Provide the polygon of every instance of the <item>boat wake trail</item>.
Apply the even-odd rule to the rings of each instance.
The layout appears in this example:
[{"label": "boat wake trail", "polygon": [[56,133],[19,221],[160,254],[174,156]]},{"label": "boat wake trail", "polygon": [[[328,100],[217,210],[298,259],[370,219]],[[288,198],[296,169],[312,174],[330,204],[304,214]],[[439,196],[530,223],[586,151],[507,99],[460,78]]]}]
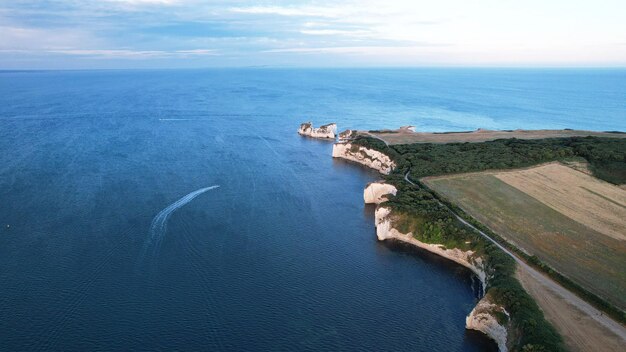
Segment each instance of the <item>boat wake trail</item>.
[{"label": "boat wake trail", "polygon": [[218,185],[208,187],[199,189],[186,195],[168,206],[157,214],[151,223],[150,230],[150,235],[145,244],[142,253],[142,260],[148,250],[152,249],[153,255],[158,254],[161,244],[167,229],[167,221],[173,212],[190,202],[198,196],[210,190],[221,187]]}]

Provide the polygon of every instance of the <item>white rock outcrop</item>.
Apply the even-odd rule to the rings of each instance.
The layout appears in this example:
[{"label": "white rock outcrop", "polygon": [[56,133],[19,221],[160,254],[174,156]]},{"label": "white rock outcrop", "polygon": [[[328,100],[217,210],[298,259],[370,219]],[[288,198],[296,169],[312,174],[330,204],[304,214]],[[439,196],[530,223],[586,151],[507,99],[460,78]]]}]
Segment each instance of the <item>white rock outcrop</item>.
[{"label": "white rock outcrop", "polygon": [[301,135],[316,138],[328,138],[333,139],[336,137],[337,125],[334,123],[323,125],[318,128],[314,127],[311,122],[301,123],[298,133]]},{"label": "white rock outcrop", "polygon": [[504,308],[490,301],[488,296],[484,296],[484,292],[486,285],[486,274],[484,264],[481,258],[474,257],[474,252],[470,251],[463,251],[457,248],[447,249],[442,245],[424,243],[414,238],[412,233],[404,234],[393,227],[390,208],[383,206],[378,206],[375,213],[375,220],[377,236],[380,241],[392,239],[404,242],[418,247],[453,261],[470,269],[478,277],[482,284],[483,292],[483,297],[466,318],[466,328],[483,332],[497,343],[500,352],[507,352],[507,340],[508,332],[506,327],[500,324],[495,316],[496,312],[504,313],[508,318],[509,315]]},{"label": "white rock outcrop", "polygon": [[365,147],[347,142],[348,143],[334,143],[332,155],[335,158],[341,158],[359,163],[363,165],[377,170],[383,174],[389,174],[396,166],[394,162],[385,154],[375,150],[369,149]]},{"label": "white rock outcrop", "polygon": [[494,340],[497,344],[500,352],[507,352],[507,330],[505,326],[501,325],[495,317],[494,313],[499,312],[504,313],[508,318],[510,314],[502,307],[491,302],[489,296],[485,296],[480,300],[476,306],[466,318],[466,329],[470,329],[479,331],[485,334]]},{"label": "white rock outcrop", "polygon": [[339,132],[338,139],[341,141],[347,141],[352,139],[356,137],[357,133],[357,131],[356,130],[346,129],[346,130],[340,133]]},{"label": "white rock outcrop", "polygon": [[373,182],[368,184],[364,190],[364,202],[367,204],[379,204],[387,200],[389,195],[396,195],[397,191],[396,187],[390,184],[384,183],[382,180],[377,182]]},{"label": "white rock outcrop", "polygon": [[424,243],[414,238],[412,233],[404,234],[393,227],[391,216],[391,211],[389,207],[382,206],[378,206],[375,212],[375,218],[376,232],[378,240],[382,241],[388,239],[393,239],[414,245],[418,247],[446,258],[468,268],[475,273],[481,282],[483,290],[486,286],[486,274],[484,264],[480,257],[475,257],[473,251],[463,251],[457,248],[447,249],[442,245]]}]

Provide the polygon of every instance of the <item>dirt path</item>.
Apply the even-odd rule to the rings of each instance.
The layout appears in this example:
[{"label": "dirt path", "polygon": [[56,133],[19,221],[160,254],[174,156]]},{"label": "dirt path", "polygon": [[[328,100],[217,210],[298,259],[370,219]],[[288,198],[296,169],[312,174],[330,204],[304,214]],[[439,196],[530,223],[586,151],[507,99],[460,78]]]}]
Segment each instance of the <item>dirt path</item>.
[{"label": "dirt path", "polygon": [[[484,233],[465,221],[453,212],[457,219],[477,231],[484,237],[496,245],[515,260],[518,268],[517,273],[521,272],[530,284],[527,289],[543,310],[547,318],[563,336],[569,346],[576,351],[626,351],[626,327],[610,318],[588,303],[529,265]],[[552,306],[547,297],[553,297],[552,300],[561,304]],[[590,341],[591,345],[582,344]],[[546,309],[550,310],[552,314],[547,313]]]},{"label": "dirt path", "polygon": [[[547,318],[563,336],[568,347],[574,351],[626,351],[626,327],[613,320],[585,301],[535,269],[531,267],[482,231],[476,228],[448,208],[457,219],[480,234],[510,256],[516,261],[518,277],[524,286],[537,302],[544,312]],[[410,171],[405,174],[404,179],[409,183],[418,186],[408,178]]]},{"label": "dirt path", "polygon": [[363,132],[363,135],[382,141],[388,148],[389,146],[389,145],[387,141],[379,137],[368,132]]},{"label": "dirt path", "polygon": [[620,352],[626,350],[626,341],[608,329],[597,320],[607,317],[592,317],[587,313],[582,311],[572,302],[562,296],[562,292],[554,292],[554,287],[546,284],[521,267],[517,268],[516,276],[526,290],[535,300],[543,311],[546,317],[555,327],[562,336],[568,349],[574,352],[579,351],[610,351]]}]

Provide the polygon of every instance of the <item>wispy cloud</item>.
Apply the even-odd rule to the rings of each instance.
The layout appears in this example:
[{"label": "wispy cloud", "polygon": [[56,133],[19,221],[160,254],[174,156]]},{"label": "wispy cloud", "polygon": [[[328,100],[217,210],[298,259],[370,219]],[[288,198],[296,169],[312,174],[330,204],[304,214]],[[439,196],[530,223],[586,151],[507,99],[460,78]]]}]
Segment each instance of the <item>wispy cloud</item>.
[{"label": "wispy cloud", "polygon": [[81,45],[83,43],[91,43],[91,45],[97,45],[101,43],[101,40],[92,36],[89,32],[68,28],[38,28],[19,26],[4,26],[0,25],[0,32],[2,35],[0,38],[0,49],[32,50],[48,48],[67,48]]},{"label": "wispy cloud", "polygon": [[168,5],[180,3],[184,2],[181,0],[104,0],[104,1],[116,3],[138,4],[164,4]]},{"label": "wispy cloud", "polygon": [[428,1],[424,0],[277,0],[262,3],[252,0],[68,0],[46,1],[25,0],[12,2],[0,2],[0,67],[8,64],[19,66],[21,61],[39,60],[44,65],[55,60],[60,66],[95,59],[124,59],[135,62],[157,61],[176,65],[187,60],[208,65],[235,64],[239,65],[285,63],[292,65],[317,65],[317,55],[323,55],[328,63],[366,58],[357,62],[377,65],[451,61],[472,64],[477,62],[507,64],[552,62],[621,63],[626,65],[626,46],[618,44],[625,42],[626,24],[613,14],[626,12],[626,4],[621,0],[606,0],[605,7],[583,2],[529,0],[523,3],[455,0]]},{"label": "wispy cloud", "polygon": [[200,56],[216,56],[220,54],[215,50],[205,49],[179,50],[174,51],[152,50],[139,50],[117,49],[50,49],[34,50],[12,49],[0,49],[0,52],[11,53],[36,54],[59,54],[75,56],[86,56],[94,58],[100,58],[104,59],[108,58],[127,59],[166,58]]},{"label": "wispy cloud", "polygon": [[103,2],[107,2],[109,3],[127,6],[135,6],[156,5],[179,5],[184,3],[184,0],[103,0]]},{"label": "wispy cloud", "polygon": [[309,6],[292,7],[290,6],[252,6],[250,7],[235,7],[229,8],[230,12],[250,14],[263,15],[295,16],[300,17],[313,17],[336,18],[346,14],[348,8],[337,6],[331,7]]},{"label": "wispy cloud", "polygon": [[334,47],[303,47],[287,48],[266,50],[265,53],[291,53],[314,54],[351,54],[376,56],[397,55],[407,55],[420,54],[424,53],[424,48],[433,47],[439,47],[442,45],[435,45],[426,44],[419,46],[356,46]]},{"label": "wispy cloud", "polygon": [[355,37],[367,37],[373,32],[365,30],[352,30],[330,29],[307,29],[299,31],[300,33],[310,35],[338,36],[336,35]]}]

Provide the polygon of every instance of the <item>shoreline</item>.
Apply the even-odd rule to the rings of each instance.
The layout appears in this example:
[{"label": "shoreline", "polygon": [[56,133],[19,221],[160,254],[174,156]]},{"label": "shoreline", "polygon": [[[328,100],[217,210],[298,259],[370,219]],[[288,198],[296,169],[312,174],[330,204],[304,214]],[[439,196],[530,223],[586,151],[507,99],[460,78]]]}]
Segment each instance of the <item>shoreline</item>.
[{"label": "shoreline", "polygon": [[482,286],[480,298],[485,297],[485,290],[487,283],[487,277],[481,257],[475,258],[476,264],[471,263],[467,258],[472,258],[474,252],[470,251],[464,252],[457,248],[451,249],[446,249],[442,244],[430,244],[422,242],[414,238],[411,233],[404,234],[397,230],[387,218],[393,212],[389,208],[382,206],[378,206],[375,214],[375,218],[377,237],[379,241],[393,240],[409,244],[437,255],[448,260],[456,263],[470,270],[479,280]]},{"label": "shoreline", "polygon": [[[582,352],[588,344],[580,341],[595,341],[597,346],[612,351],[615,344],[621,345],[625,342],[626,330],[616,321],[599,313],[590,303],[582,300],[548,275],[530,268],[528,263],[503,247],[510,247],[509,243],[500,244],[489,236],[501,240],[499,236],[487,231],[488,235],[471,219],[464,219],[464,213],[457,214],[457,207],[444,201],[428,187],[419,182],[415,183],[408,179],[411,170],[428,175],[429,169],[414,169],[415,165],[403,159],[395,148],[376,136],[362,135],[353,140],[341,141],[333,146],[333,156],[377,170],[386,181],[382,181],[399,188],[403,195],[382,200],[378,204],[389,200],[389,206],[398,213],[398,224],[402,231],[398,231],[388,224],[386,229],[398,232],[379,236],[380,222],[377,206],[376,223],[379,240],[389,239],[419,248],[457,263],[476,273],[467,263],[447,257],[438,243],[445,243],[460,252],[460,248],[475,248],[486,257],[486,265],[489,271],[487,283],[494,278],[492,285],[466,319],[466,328],[479,330],[498,344],[500,351],[517,350],[527,346],[545,348],[550,351],[560,351],[566,348]],[[550,292],[558,292],[559,297],[569,303],[576,302],[576,306],[568,308],[568,312],[575,308],[586,314],[584,319],[591,318],[595,326],[595,331],[601,331],[610,341],[594,339],[584,328],[576,327],[576,322],[563,322],[556,319],[554,314],[544,314],[546,307],[540,298]],[[433,198],[465,228],[470,230],[470,234],[455,235],[453,231],[447,241],[439,242],[432,234],[432,228],[414,227],[442,213],[420,200]],[[529,274],[541,282],[545,292],[537,297],[537,289],[531,293],[526,287],[527,283],[519,279],[518,270],[530,270]],[[397,170],[384,168],[374,160],[367,158],[373,151],[399,163]],[[481,239],[477,243],[459,241],[464,238],[475,239],[471,233],[480,235]],[[616,140],[607,139],[607,144],[615,146]],[[536,325],[527,325],[531,320],[537,321]],[[508,335],[509,347],[503,340]],[[589,310],[596,312],[598,316],[590,315]],[[339,144],[342,153],[335,152]],[[515,302],[526,302],[516,307]],[[562,336],[567,338],[565,346]],[[417,231],[414,237],[410,231]],[[446,227],[444,231],[455,229]],[[422,198],[427,192],[428,198]]]},{"label": "shoreline", "polygon": [[[508,317],[509,313],[502,307],[493,302],[490,297],[486,295],[488,280],[483,258],[474,256],[474,251],[463,251],[457,248],[446,249],[444,245],[424,243],[413,237],[412,233],[403,234],[394,227],[389,217],[393,215],[391,209],[380,205],[389,194],[396,194],[395,187],[382,181],[368,183],[364,190],[364,203],[377,203],[375,214],[376,235],[379,241],[391,240],[411,246],[438,256],[463,267],[471,271],[481,284],[480,295],[474,307],[465,318],[466,329],[480,332],[486,337],[492,340],[497,345],[500,352],[508,352],[507,341],[508,329],[499,322],[494,312],[501,312]],[[361,146],[355,147],[348,142],[334,143],[332,157],[354,162],[372,169],[376,170],[383,175],[388,175],[396,166],[387,155]],[[375,185],[391,186],[391,188],[382,187],[377,190],[369,189]]]}]

